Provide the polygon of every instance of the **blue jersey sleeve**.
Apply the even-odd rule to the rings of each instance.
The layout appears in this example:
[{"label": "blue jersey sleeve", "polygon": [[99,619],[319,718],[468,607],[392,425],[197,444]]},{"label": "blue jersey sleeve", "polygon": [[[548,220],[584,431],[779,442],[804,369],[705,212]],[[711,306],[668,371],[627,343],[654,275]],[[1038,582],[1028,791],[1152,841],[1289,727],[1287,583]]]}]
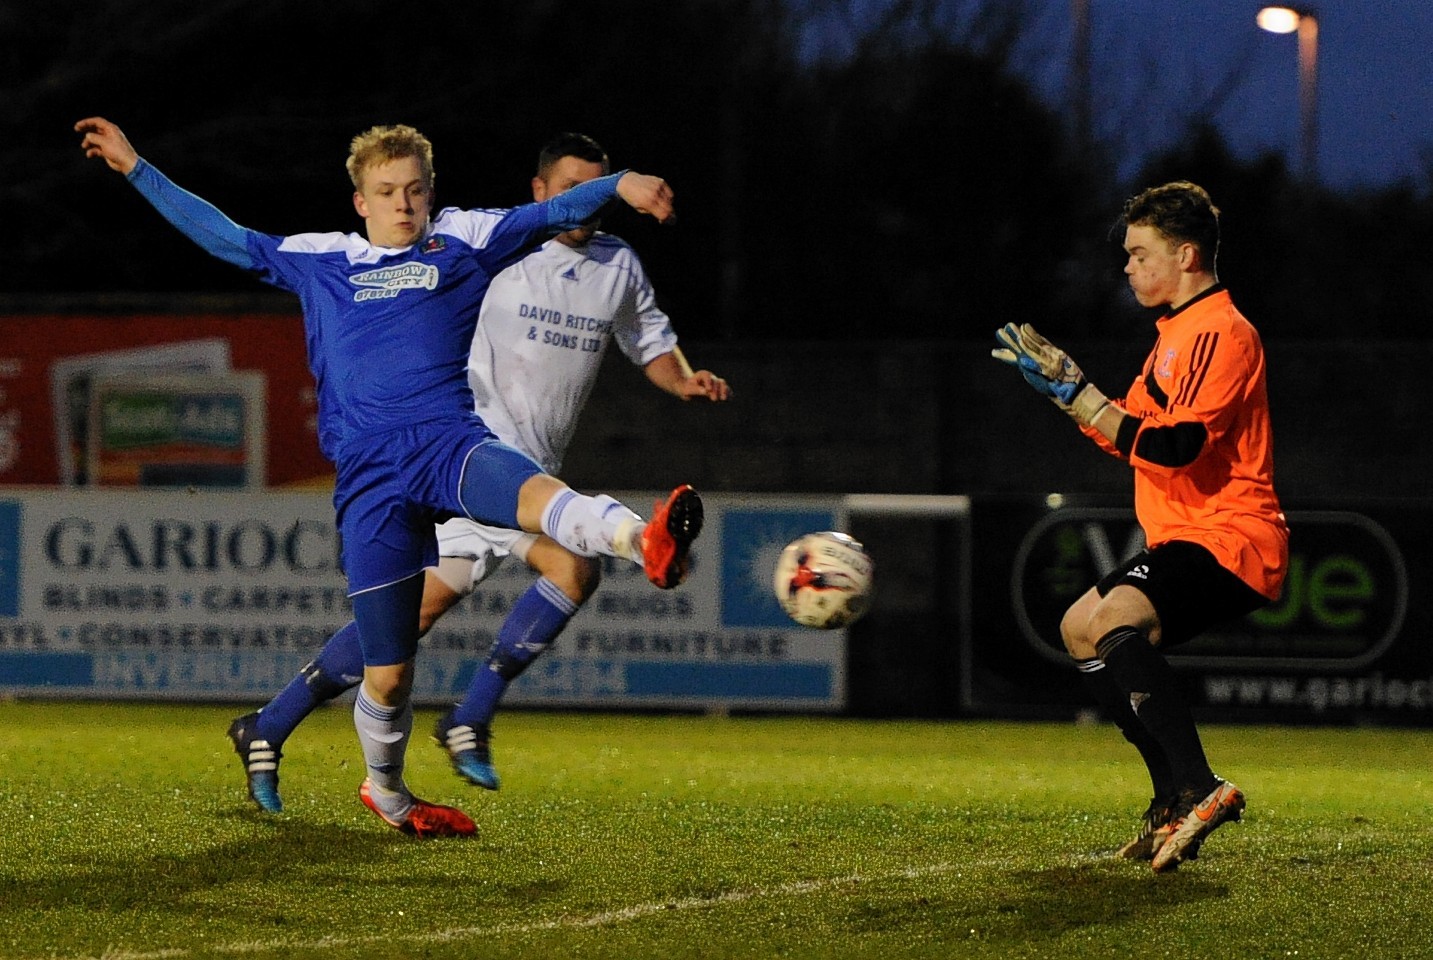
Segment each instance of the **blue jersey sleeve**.
[{"label": "blue jersey sleeve", "polygon": [[251,231],[236,224],[215,207],[197,196],[179,187],[141,158],[127,178],[154,208],[182,233],[213,256],[246,270],[253,270],[257,266],[249,251],[248,242]]},{"label": "blue jersey sleeve", "polygon": [[628,171],[624,171],[588,181],[535,205],[545,208],[549,227],[554,233],[578,227],[592,220],[611,202],[617,197],[617,184]]},{"label": "blue jersey sleeve", "polygon": [[513,208],[494,229],[485,246],[479,250],[478,257],[491,276],[519,260],[537,246],[558,233],[579,227],[597,218],[617,196],[617,183],[627,171],[620,172],[588,181],[546,200]]}]

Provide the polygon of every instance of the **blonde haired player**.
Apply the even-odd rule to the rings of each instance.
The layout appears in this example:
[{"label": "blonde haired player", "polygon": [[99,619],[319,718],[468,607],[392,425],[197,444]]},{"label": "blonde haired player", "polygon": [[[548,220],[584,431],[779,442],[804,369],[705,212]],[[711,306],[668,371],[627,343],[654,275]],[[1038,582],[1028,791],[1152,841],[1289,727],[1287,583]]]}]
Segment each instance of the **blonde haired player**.
[{"label": "blonde haired player", "polygon": [[336,466],[335,509],[365,668],[353,715],[368,774],[358,790],[361,801],[388,825],[416,837],[471,835],[476,827],[463,811],[421,800],[409,790],[402,776],[413,717],[410,701],[425,569],[438,562],[434,523],[456,516],[546,535],[579,555],[605,554],[641,562],[654,585],[665,590],[680,584],[702,517],[700,497],[687,484],[677,487],[648,523],[611,497],[578,494],[523,453],[500,441],[475,413],[464,366],[481,302],[493,277],[553,235],[587,224],[616,197],[663,222],[674,218],[671,189],[659,178],[630,172],[601,177],[545,201],[499,212],[449,209],[432,218],[433,179],[428,142],[408,126],[370,131],[385,146],[358,170],[353,203],[364,224],[364,234],[322,233],[276,236],[241,227],[211,205],[175,185],[140,157],[118,126],[100,116],[78,121],[82,150],[123,175],[170,223],[211,254],[300,297],[310,366],[317,387],[320,447]]},{"label": "blonde haired player", "polygon": [[[468,376],[478,413],[499,438],[533,457],[550,474],[558,473],[582,409],[593,388],[606,350],[613,342],[660,389],[679,398],[724,401],[731,395],[726,381],[706,370],[692,372],[635,252],[621,239],[599,231],[595,223],[560,234],[498,275],[485,296],[469,355]],[[490,726],[505,689],[550,645],[600,584],[601,565],[595,558],[578,555],[543,535],[514,531],[457,518],[437,526],[440,561],[426,572],[419,632],[424,633],[512,554],[540,575],[519,598],[503,624],[483,667],[476,672],[463,699],[439,720],[433,737],[446,751],[457,774],[470,783],[495,791],[501,783],[491,759]],[[279,812],[278,769],[283,744],[311,710],[355,685],[362,676],[362,655],[355,623],[348,624],[263,710],[236,718],[227,732],[244,766],[250,796],[264,811]],[[542,147],[531,188],[539,202],[609,173],[608,155],[591,137],[568,132]]]}]

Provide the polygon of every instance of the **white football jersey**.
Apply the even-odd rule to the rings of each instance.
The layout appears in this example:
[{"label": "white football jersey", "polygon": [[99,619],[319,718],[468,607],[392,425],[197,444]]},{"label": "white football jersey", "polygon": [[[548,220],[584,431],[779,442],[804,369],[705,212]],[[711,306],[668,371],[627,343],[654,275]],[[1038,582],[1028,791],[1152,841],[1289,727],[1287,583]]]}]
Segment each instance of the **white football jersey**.
[{"label": "white football jersey", "polygon": [[620,350],[639,367],[676,348],[677,338],[666,315],[656,305],[654,293],[636,254],[622,239],[598,232],[586,246],[574,248],[553,240],[497,275],[484,298],[470,354],[468,374],[477,412],[499,438],[532,456],[548,473],[557,474],[583,406],[591,392],[609,342],[615,340]]}]

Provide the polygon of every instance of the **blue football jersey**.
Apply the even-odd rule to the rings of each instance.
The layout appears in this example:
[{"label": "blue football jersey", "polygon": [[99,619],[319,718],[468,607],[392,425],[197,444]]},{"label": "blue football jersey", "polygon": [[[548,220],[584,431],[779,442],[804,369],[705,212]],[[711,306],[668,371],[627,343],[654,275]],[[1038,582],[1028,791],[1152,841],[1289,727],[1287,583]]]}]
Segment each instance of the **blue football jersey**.
[{"label": "blue football jersey", "polygon": [[408,248],[379,248],[357,233],[322,233],[276,236],[241,227],[203,200],[173,184],[143,160],[128,178],[170,222],[210,253],[257,274],[263,281],[296,294],[302,303],[310,368],[317,384],[320,448],[329,459],[337,460],[347,440],[441,418],[473,418],[473,398],[465,367],[482,300],[493,277],[551,236],[592,219],[615,195],[620,173],[590,181],[547,201],[503,210],[442,210],[423,239]]}]

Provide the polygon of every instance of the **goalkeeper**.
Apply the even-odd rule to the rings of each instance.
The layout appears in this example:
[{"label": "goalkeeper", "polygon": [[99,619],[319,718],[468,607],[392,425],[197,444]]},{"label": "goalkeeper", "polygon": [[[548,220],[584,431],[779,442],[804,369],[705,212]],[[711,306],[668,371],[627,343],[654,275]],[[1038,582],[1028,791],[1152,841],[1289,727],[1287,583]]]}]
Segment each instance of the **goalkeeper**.
[{"label": "goalkeeper", "polygon": [[1072,360],[1028,325],[1008,324],[997,332],[996,358],[1015,367],[1032,387],[1070,416],[1099,447],[1129,463],[1134,472],[1135,510],[1148,546],[1094,585],[1067,610],[1061,622],[1062,639],[1099,706],[1143,756],[1155,794],[1135,838],[1118,851],[1126,858],[1149,860],[1159,873],[1194,858],[1208,834],[1225,821],[1238,820],[1246,802],[1241,789],[1213,774],[1181,686],[1161,650],[1186,641],[1209,627],[1244,615],[1278,598],[1287,567],[1287,526],[1273,487],[1272,443],[1261,339],[1215,276],[1220,214],[1203,188],[1184,181],[1147,189],[1125,203],[1122,216],[1127,279],[1140,305],[1161,309],[1155,345],[1124,398],[1112,400],[1090,383]]}]

